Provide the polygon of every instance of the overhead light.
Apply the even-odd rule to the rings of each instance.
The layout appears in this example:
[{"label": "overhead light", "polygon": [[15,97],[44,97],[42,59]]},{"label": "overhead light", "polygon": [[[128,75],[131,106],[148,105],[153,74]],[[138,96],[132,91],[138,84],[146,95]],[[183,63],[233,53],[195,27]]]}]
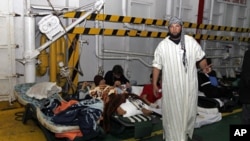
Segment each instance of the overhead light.
[{"label": "overhead light", "polygon": [[48,15],[48,16],[43,17],[39,22],[38,24],[39,28],[42,33],[46,34],[47,38],[48,37],[51,41],[53,37],[59,33],[64,31],[63,27],[61,25],[59,20],[57,16],[52,15]]}]

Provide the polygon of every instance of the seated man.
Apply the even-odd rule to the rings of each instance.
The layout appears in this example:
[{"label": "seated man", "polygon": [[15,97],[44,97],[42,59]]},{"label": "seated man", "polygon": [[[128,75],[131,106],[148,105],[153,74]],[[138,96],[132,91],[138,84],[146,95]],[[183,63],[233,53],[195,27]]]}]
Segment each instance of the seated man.
[{"label": "seated man", "polygon": [[208,73],[203,73],[203,71],[198,71],[198,77],[199,91],[203,92],[204,93],[206,97],[211,98],[224,98],[228,99],[232,98],[232,91],[224,86],[220,85],[218,80],[216,76],[216,73],[213,69],[212,71],[212,66],[211,59],[209,58],[207,58],[207,62],[210,67],[210,72]]},{"label": "seated man", "polygon": [[121,85],[126,88],[126,91],[129,92],[131,91],[131,88],[130,81],[125,77],[123,68],[119,65],[115,65],[112,70],[109,71],[105,74],[104,78],[106,82],[106,84],[110,85],[111,86],[117,87]]},{"label": "seated man", "polygon": [[[159,108],[161,106],[159,101],[160,101],[161,97],[162,97],[162,93],[160,92],[159,91],[159,95],[155,96],[153,92],[152,76],[152,72],[150,75],[150,82],[152,83],[144,85],[142,92],[140,96],[147,104],[154,108]],[[159,89],[161,89],[161,77],[159,77],[158,84]]]}]

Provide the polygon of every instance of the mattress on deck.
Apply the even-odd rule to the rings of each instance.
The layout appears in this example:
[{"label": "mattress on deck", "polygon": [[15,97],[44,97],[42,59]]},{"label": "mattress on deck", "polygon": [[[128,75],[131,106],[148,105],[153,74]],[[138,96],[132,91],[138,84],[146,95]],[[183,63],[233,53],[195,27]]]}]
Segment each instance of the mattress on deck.
[{"label": "mattress on deck", "polygon": [[[54,133],[75,132],[73,131],[79,130],[79,126],[60,125],[54,123],[49,119],[51,118],[42,113],[41,109],[40,108],[42,107],[42,103],[43,99],[41,100],[31,97],[27,96],[26,93],[30,87],[31,87],[36,84],[34,83],[26,83],[22,84],[19,84],[15,86],[15,95],[17,99],[20,104],[25,105],[30,104],[35,107],[35,111],[32,112],[36,112],[36,118],[39,122],[42,125],[47,129]],[[51,95],[50,99],[54,98],[58,99],[61,101],[63,100],[61,96],[60,95],[56,93],[56,94]]]}]

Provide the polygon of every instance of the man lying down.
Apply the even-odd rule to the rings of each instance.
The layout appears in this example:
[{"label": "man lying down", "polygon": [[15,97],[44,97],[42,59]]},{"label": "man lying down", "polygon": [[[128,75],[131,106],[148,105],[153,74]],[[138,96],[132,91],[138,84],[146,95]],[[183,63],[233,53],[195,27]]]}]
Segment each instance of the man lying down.
[{"label": "man lying down", "polygon": [[106,132],[109,132],[111,127],[110,128],[111,118],[114,114],[123,116],[124,117],[128,117],[140,114],[143,114],[147,116],[152,114],[153,112],[149,105],[147,105],[145,101],[142,98],[135,94],[129,93],[124,94],[120,94],[110,93],[106,99],[103,114],[103,127]]},{"label": "man lying down", "polygon": [[51,121],[57,124],[70,125],[79,125],[81,130],[83,134],[87,134],[91,132],[95,131],[97,124],[101,123],[100,124],[104,129],[107,133],[109,130],[110,122],[111,118],[114,114],[121,115],[124,117],[127,117],[139,114],[149,115],[154,112],[150,108],[145,102],[144,100],[135,94],[130,93],[118,94],[116,89],[113,87],[105,87],[105,89],[101,89],[102,85],[100,89],[96,88],[95,90],[91,90],[91,93],[102,93],[100,97],[93,97],[90,99],[86,99],[79,101],[75,100],[65,101],[64,102],[54,101],[43,108],[42,107],[42,112],[46,115],[51,117]]}]

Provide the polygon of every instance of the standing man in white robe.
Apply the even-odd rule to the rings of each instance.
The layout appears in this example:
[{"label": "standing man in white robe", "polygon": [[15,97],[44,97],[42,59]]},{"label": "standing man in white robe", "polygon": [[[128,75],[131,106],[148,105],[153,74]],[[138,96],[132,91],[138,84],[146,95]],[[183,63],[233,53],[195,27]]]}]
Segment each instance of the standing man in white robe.
[{"label": "standing man in white robe", "polygon": [[183,23],[180,19],[176,17],[172,17],[169,21],[169,35],[165,39],[160,42],[155,50],[153,64],[153,76],[154,94],[157,95],[158,91],[157,82],[159,75],[160,70],[162,70],[162,106],[163,128],[164,132],[163,137],[165,141],[187,141],[188,139],[192,139],[194,127],[197,111],[198,87],[197,74],[197,70],[196,63],[199,63],[199,67],[206,73],[208,69],[207,64],[205,57],[205,54],[201,47],[198,43],[193,37],[183,34]]}]

